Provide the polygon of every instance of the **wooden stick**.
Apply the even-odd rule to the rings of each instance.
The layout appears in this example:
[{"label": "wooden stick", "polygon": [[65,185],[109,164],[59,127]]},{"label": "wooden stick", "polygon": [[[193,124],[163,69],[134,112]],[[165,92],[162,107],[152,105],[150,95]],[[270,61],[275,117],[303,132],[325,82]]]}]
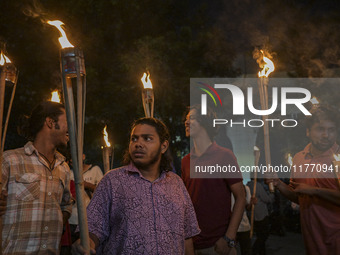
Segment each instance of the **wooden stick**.
[{"label": "wooden stick", "polygon": [[[253,222],[254,224],[254,209],[255,205],[253,204],[252,203],[251,210],[251,223],[250,238],[252,238],[254,229]],[[257,177],[257,171],[255,171],[254,174],[254,180],[253,193],[252,198],[254,198],[256,197],[256,193]],[[255,166],[258,166],[260,157],[260,151],[259,149],[257,150],[254,149],[255,162]]]},{"label": "wooden stick", "polygon": [[[271,160],[270,141],[270,136],[269,131],[268,120],[267,122],[268,116],[264,114],[262,118],[264,123],[263,129],[264,131],[264,141],[265,157],[266,165],[268,168],[271,164]],[[260,93],[260,98],[262,98],[261,102],[261,106],[263,110],[267,110],[268,108],[268,95],[266,87],[268,86],[265,83],[269,82],[267,78],[261,77],[260,80],[260,88],[261,86]],[[273,182],[269,182],[271,183],[268,183],[270,192],[274,192],[274,187]]]},{"label": "wooden stick", "polygon": [[[0,143],[1,145],[2,137],[2,124],[3,118],[4,104],[5,84],[6,73],[5,72],[5,67],[3,66],[1,71],[0,78]],[[2,166],[3,152],[2,148],[0,148],[0,195],[2,195]],[[2,217],[0,217],[0,254],[2,254]]]},{"label": "wooden stick", "polygon": [[103,149],[103,159],[104,173],[107,173],[110,169],[110,164],[109,155],[111,147],[104,146]]},{"label": "wooden stick", "polygon": [[4,151],[5,142],[6,138],[7,131],[10,115],[13,103],[16,90],[17,82],[19,73],[18,71],[15,78],[15,82],[14,82],[9,105],[6,117],[5,125],[4,126],[3,137],[1,145],[1,150]]}]

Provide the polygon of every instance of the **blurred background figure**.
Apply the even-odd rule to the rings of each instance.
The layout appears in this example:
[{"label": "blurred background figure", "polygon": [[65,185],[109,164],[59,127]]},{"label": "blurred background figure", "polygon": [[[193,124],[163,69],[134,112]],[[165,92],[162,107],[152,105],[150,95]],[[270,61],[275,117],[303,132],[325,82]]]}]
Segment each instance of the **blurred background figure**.
[{"label": "blurred background figure", "polygon": [[[270,193],[269,195],[265,190],[262,182],[258,180],[256,187],[256,191],[255,196],[257,199],[257,203],[255,204],[254,215],[254,231],[256,235],[256,240],[252,247],[252,254],[255,255],[259,254],[260,255],[266,255],[266,240],[268,239],[269,235],[270,222],[269,218],[268,205],[274,202],[274,195]],[[254,180],[253,178],[247,184],[252,192],[253,194]]]}]

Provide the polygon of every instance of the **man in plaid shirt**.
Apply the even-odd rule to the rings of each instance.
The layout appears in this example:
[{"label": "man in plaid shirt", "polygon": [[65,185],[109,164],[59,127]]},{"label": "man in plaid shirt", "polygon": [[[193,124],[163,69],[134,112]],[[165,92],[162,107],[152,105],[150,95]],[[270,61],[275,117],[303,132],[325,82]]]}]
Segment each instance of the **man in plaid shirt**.
[{"label": "man in plaid shirt", "polygon": [[2,168],[3,188],[0,203],[0,214],[3,220],[2,241],[3,254],[60,254],[60,240],[63,230],[63,225],[70,216],[73,202],[70,192],[70,168],[65,162],[65,158],[56,149],[67,145],[68,137],[67,124],[65,110],[62,104],[51,102],[42,102],[35,108],[22,131],[25,136],[31,140],[23,148],[7,151],[3,154]]}]

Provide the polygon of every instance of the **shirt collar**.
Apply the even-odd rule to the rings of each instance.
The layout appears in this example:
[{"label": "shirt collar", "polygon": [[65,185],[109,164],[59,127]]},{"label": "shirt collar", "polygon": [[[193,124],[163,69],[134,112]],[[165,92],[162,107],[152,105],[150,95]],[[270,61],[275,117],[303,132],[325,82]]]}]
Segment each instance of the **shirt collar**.
[{"label": "shirt collar", "polygon": [[[199,156],[200,157],[202,157],[206,155],[207,156],[212,155],[210,154],[215,154],[215,151],[217,147],[217,145],[215,141],[212,142],[212,143],[201,156]],[[194,146],[191,150],[190,156],[194,158],[198,158],[198,156],[195,154],[194,150]]]},{"label": "shirt collar", "polygon": [[[34,147],[33,142],[30,141],[25,144],[24,149],[26,155],[30,156],[34,153],[37,155],[35,156],[39,156],[39,154],[38,150]],[[57,164],[55,165],[63,163],[65,161],[65,157],[57,151],[56,151],[55,155],[56,161]]]},{"label": "shirt collar", "polygon": [[339,153],[339,145],[336,143],[329,149],[321,154],[317,155],[318,156],[313,156],[311,153],[311,143],[310,143],[304,148],[303,153],[306,155],[304,156],[315,157],[327,157],[332,156],[333,158],[333,154],[335,154]]},{"label": "shirt collar", "polygon": [[[137,167],[131,162],[130,164],[126,166],[126,171],[132,173],[136,173],[138,174],[140,178],[142,178],[146,180],[141,173]],[[167,174],[166,171],[161,171],[161,174],[160,175],[154,182],[158,181],[162,179],[166,178]]]}]

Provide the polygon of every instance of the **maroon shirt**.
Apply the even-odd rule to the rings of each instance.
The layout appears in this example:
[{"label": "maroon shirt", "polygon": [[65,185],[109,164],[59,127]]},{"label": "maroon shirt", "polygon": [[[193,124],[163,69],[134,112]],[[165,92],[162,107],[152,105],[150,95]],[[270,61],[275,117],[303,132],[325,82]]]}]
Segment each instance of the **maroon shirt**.
[{"label": "maroon shirt", "polygon": [[[182,160],[182,178],[192,200],[201,232],[199,235],[193,238],[195,249],[202,249],[214,246],[217,240],[222,237],[226,233],[229,223],[231,215],[231,195],[230,186],[238,182],[242,182],[242,178],[236,158],[231,150],[219,146],[214,142],[199,158],[191,153],[185,156]],[[197,165],[201,166],[208,165],[232,165],[236,166],[238,170],[237,174],[232,174],[231,178],[199,179],[195,178],[195,179],[190,178],[190,160],[193,168]]]}]

